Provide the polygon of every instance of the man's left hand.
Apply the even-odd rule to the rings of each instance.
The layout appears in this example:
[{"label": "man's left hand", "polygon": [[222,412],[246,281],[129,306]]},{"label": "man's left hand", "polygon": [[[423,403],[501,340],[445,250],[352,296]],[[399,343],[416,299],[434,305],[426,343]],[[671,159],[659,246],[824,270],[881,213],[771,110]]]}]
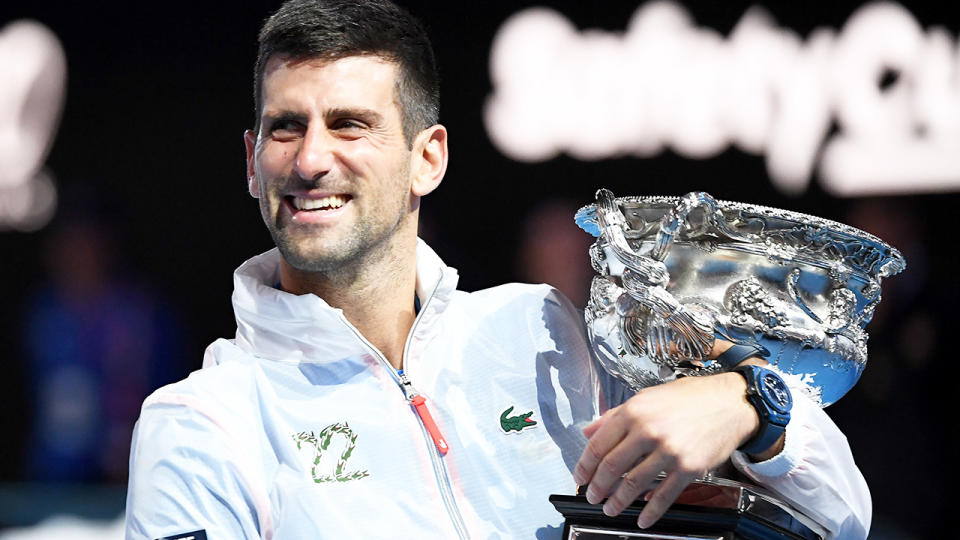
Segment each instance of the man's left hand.
[{"label": "man's left hand", "polygon": [[[746,382],[739,373],[725,373],[704,377],[688,377],[642,390],[623,404],[610,410],[583,429],[589,442],[574,470],[574,479],[580,485],[590,484],[585,497],[593,505],[610,495],[603,507],[605,514],[614,517],[644,493],[647,503],[638,520],[639,527],[647,528],[657,521],[690,482],[726,461],[733,451],[749,439],[759,426],[758,414],[746,399]],[[654,488],[655,481],[662,470],[667,477]]]}]

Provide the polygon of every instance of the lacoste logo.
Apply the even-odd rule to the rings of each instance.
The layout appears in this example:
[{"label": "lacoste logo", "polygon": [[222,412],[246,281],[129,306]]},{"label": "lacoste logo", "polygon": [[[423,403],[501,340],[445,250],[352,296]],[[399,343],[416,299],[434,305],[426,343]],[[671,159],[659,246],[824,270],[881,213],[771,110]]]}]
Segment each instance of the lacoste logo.
[{"label": "lacoste logo", "polygon": [[500,425],[502,430],[506,433],[513,431],[519,432],[524,429],[536,426],[539,423],[529,418],[533,415],[533,411],[509,417],[515,406],[511,406],[500,414]]}]

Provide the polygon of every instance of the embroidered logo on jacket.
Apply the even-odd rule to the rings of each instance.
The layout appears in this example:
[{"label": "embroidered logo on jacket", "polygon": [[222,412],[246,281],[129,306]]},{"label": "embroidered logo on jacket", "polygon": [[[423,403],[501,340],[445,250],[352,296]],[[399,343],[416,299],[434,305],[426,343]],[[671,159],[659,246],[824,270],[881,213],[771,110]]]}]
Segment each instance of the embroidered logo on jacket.
[{"label": "embroidered logo on jacket", "polygon": [[[370,475],[367,470],[345,471],[346,464],[353,452],[356,444],[357,436],[346,422],[329,425],[316,434],[306,431],[297,433],[292,436],[299,451],[303,445],[310,445],[314,450],[314,458],[312,462],[311,474],[315,483],[338,482],[343,482],[365,478]],[[323,474],[318,471],[324,453],[330,446],[335,435],[346,439],[346,445],[341,453],[332,474]]]},{"label": "embroidered logo on jacket", "polygon": [[538,423],[530,418],[534,411],[532,411],[514,416],[508,416],[513,410],[515,406],[511,406],[500,414],[500,425],[502,430],[506,433],[513,431],[519,432],[524,429],[536,426]]}]

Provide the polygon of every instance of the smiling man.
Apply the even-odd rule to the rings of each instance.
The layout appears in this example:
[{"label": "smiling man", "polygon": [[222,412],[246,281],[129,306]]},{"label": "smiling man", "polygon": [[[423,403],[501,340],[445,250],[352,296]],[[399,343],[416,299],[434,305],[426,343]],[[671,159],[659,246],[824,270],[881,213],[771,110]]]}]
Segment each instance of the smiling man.
[{"label": "smiling man", "polygon": [[295,294],[312,293],[344,311],[348,320],[399,370],[404,341],[414,319],[415,262],[419,199],[439,185],[447,165],[446,129],[434,122],[406,135],[398,86],[401,76],[397,62],[379,55],[367,54],[332,59],[295,57],[275,52],[264,64],[258,131],[246,132],[249,192],[259,198],[263,218],[281,254],[280,279],[283,290]]},{"label": "smiling man", "polygon": [[[546,498],[552,493],[573,493],[577,483],[588,484],[587,497],[613,516],[644,492],[650,498],[638,524],[650,527],[693,478],[732,459],[737,468],[803,509],[837,538],[864,537],[869,526],[869,495],[842,436],[820,409],[797,393],[790,423],[774,427],[746,397],[750,379],[737,373],[683,379],[629,396],[593,367],[581,317],[561,295],[547,286],[507,285],[470,294],[456,290],[457,273],[416,236],[420,199],[439,186],[448,165],[447,131],[438,121],[438,82],[430,43],[417,21],[387,1],[294,1],[284,4],[261,30],[255,89],[256,127],[245,134],[248,184],[277,247],[244,263],[235,273],[233,302],[239,329],[234,339],[216,341],[206,351],[203,368],[183,381],[158,390],[145,401],[133,441],[126,533],[133,538],[559,538],[562,519]],[[597,406],[616,405],[598,419]],[[762,363],[743,353],[736,361]]]}]

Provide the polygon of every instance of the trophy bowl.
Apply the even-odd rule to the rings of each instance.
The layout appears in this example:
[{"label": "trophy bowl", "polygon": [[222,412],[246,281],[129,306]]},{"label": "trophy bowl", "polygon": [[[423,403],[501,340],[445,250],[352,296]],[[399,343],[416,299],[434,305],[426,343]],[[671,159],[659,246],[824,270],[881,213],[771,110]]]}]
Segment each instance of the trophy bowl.
[{"label": "trophy bowl", "polygon": [[585,314],[590,340],[603,368],[637,390],[684,376],[709,374],[732,369],[708,358],[715,339],[763,347],[769,354],[767,361],[787,378],[799,378],[809,395],[823,407],[834,403],[856,384],[866,365],[868,333],[864,330],[881,298],[881,279],[901,272],[906,264],[899,251],[872,235],[843,224],[810,215],[756,205],[716,200],[706,193],[696,192],[680,197],[652,196],[616,197],[607,189],[597,191],[597,202],[578,210],[575,222],[598,240],[590,248],[591,263],[598,275],[594,277]]}]

